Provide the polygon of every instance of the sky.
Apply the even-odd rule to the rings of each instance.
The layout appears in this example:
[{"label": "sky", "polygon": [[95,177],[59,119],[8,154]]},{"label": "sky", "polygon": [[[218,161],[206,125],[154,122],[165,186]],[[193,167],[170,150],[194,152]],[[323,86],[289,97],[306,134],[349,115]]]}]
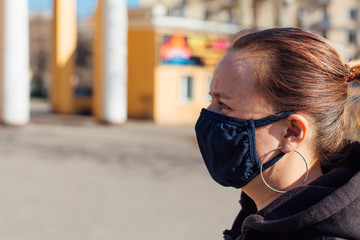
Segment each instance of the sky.
[{"label": "sky", "polygon": [[[94,10],[96,6],[97,2],[97,0],[77,0],[77,7],[78,17],[80,18],[84,18],[90,16]],[[29,0],[29,10],[32,11],[51,11],[52,9],[52,4],[53,0]],[[138,1],[140,0],[127,0],[128,7],[133,8],[138,6]]]}]

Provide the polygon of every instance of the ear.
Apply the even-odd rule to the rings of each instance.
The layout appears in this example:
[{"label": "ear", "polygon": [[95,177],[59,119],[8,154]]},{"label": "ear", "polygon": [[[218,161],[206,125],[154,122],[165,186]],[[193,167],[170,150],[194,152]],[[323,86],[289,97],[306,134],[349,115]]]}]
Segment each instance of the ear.
[{"label": "ear", "polygon": [[293,151],[295,149],[299,148],[299,147],[303,142],[307,135],[308,127],[309,124],[307,119],[300,114],[293,114],[295,115],[291,115],[285,119],[284,119],[286,123],[286,128],[283,133],[281,143],[283,147],[282,151],[286,153]]}]

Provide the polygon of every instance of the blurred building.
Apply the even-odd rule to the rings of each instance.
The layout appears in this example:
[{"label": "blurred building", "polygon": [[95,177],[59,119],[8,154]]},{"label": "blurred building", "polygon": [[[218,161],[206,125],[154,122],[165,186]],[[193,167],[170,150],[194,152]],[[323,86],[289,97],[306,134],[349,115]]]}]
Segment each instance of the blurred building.
[{"label": "blurred building", "polygon": [[129,11],[128,60],[128,111],[129,117],[153,119],[156,123],[167,124],[194,124],[202,107],[206,107],[209,103],[209,88],[213,70],[216,64],[225,52],[227,39],[230,34],[240,30],[239,25],[172,16],[166,16],[162,6],[157,6],[153,8],[135,9]]},{"label": "blurred building", "polygon": [[[327,38],[343,56],[345,61],[360,57],[359,23],[360,0],[226,0],[222,1],[210,0],[140,0],[140,9],[129,9],[128,56],[128,114],[130,118],[142,118],[151,119],[158,123],[175,124],[194,123],[201,108],[208,104],[208,92],[214,66],[224,53],[226,40],[230,34],[243,29],[262,29],[274,27],[298,27],[310,30]],[[74,87],[73,92],[79,105],[77,113],[92,112],[93,90],[93,46],[93,21],[89,20],[78,25],[75,73],[71,80]],[[47,96],[50,80],[50,37],[52,16],[48,14],[32,14],[30,20],[31,68],[33,75],[32,82],[34,96]]]},{"label": "blurred building", "polygon": [[31,95],[35,97],[47,97],[48,93],[49,86],[51,81],[50,68],[51,37],[52,13],[50,12],[38,12],[34,13],[31,13],[29,17],[29,27],[30,29],[29,33],[30,55],[31,82]]},{"label": "blurred building", "polygon": [[[30,14],[29,21],[30,62],[31,78],[31,96],[36,97],[45,98],[49,97],[52,79],[51,74],[51,52],[52,48],[51,44],[52,38],[53,16],[52,12],[35,12]],[[93,75],[92,49],[94,31],[92,23],[87,21],[80,21],[78,25],[75,72],[71,80],[74,86],[73,93],[77,101],[76,104],[77,113],[87,113],[91,112],[91,102]]]},{"label": "blurred building", "polygon": [[141,0],[140,3],[143,7],[147,7],[155,5],[163,6],[167,15],[232,23],[237,24],[243,28],[250,28],[261,29],[275,27],[298,27],[312,31],[325,37],[335,45],[342,54],[346,60],[357,58],[359,57],[359,39],[360,35],[359,28],[360,21],[359,16],[360,4],[360,0],[349,0],[345,1],[341,0],[228,0],[224,1],[208,0]]},{"label": "blurred building", "polygon": [[78,28],[76,52],[75,61],[75,66],[73,80],[73,93],[75,97],[77,106],[77,112],[83,114],[92,114],[92,106],[93,84],[94,80],[93,59],[93,48],[94,28],[91,20],[84,21],[78,22]]}]

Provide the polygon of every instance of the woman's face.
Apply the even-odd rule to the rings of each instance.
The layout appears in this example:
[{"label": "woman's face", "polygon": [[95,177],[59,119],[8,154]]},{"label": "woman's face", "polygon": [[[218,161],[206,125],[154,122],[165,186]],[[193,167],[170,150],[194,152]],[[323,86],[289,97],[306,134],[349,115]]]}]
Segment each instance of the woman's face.
[{"label": "woman's face", "polygon": [[[306,171],[303,160],[300,156],[291,150],[297,149],[308,158],[308,164],[310,169],[315,166],[313,173],[309,175],[309,179],[314,179],[322,174],[320,168],[316,163],[316,159],[313,154],[314,138],[314,131],[306,115],[300,113],[296,113],[284,119],[268,125],[255,129],[256,151],[259,162],[265,157],[267,153],[271,152],[265,162],[270,160],[281,152],[288,153],[278,162],[264,172],[264,177],[269,185],[277,189],[284,190],[290,189],[300,184]],[[257,119],[276,114],[268,102],[257,93],[254,87],[255,81],[254,76],[261,76],[256,71],[262,67],[267,67],[263,65],[259,66],[260,58],[264,57],[258,52],[254,53],[248,50],[232,50],[225,54],[225,55],[216,66],[210,88],[210,94],[212,97],[208,110],[239,119]],[[262,181],[260,176],[257,176],[245,186],[241,189],[256,199],[258,207],[263,207],[274,199],[274,196],[264,195],[263,188],[274,194],[274,192],[266,187]],[[272,151],[279,147],[283,147],[282,150]],[[259,194],[253,193],[257,191]]]},{"label": "woman's face", "polygon": [[[212,98],[211,103],[208,108],[208,110],[236,118],[243,119],[259,119],[274,114],[269,106],[264,99],[255,92],[254,85],[254,76],[257,68],[255,58],[261,56],[252,54],[247,50],[231,50],[224,56],[216,66],[210,88],[210,94]],[[260,160],[272,149],[279,147],[279,141],[281,138],[281,121],[256,129],[256,142],[258,159]]]}]

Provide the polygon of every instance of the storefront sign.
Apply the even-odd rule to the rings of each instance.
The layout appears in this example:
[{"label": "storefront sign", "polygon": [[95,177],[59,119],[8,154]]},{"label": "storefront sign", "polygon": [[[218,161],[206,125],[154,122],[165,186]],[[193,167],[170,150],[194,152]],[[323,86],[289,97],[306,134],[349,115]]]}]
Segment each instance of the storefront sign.
[{"label": "storefront sign", "polygon": [[227,41],[224,39],[220,39],[210,38],[202,36],[195,36],[191,35],[187,36],[179,34],[176,34],[171,36],[167,35],[163,36],[163,40],[160,49],[160,58],[162,64],[177,65],[185,65],[208,66],[214,66],[218,62],[225,52],[226,48]]}]

